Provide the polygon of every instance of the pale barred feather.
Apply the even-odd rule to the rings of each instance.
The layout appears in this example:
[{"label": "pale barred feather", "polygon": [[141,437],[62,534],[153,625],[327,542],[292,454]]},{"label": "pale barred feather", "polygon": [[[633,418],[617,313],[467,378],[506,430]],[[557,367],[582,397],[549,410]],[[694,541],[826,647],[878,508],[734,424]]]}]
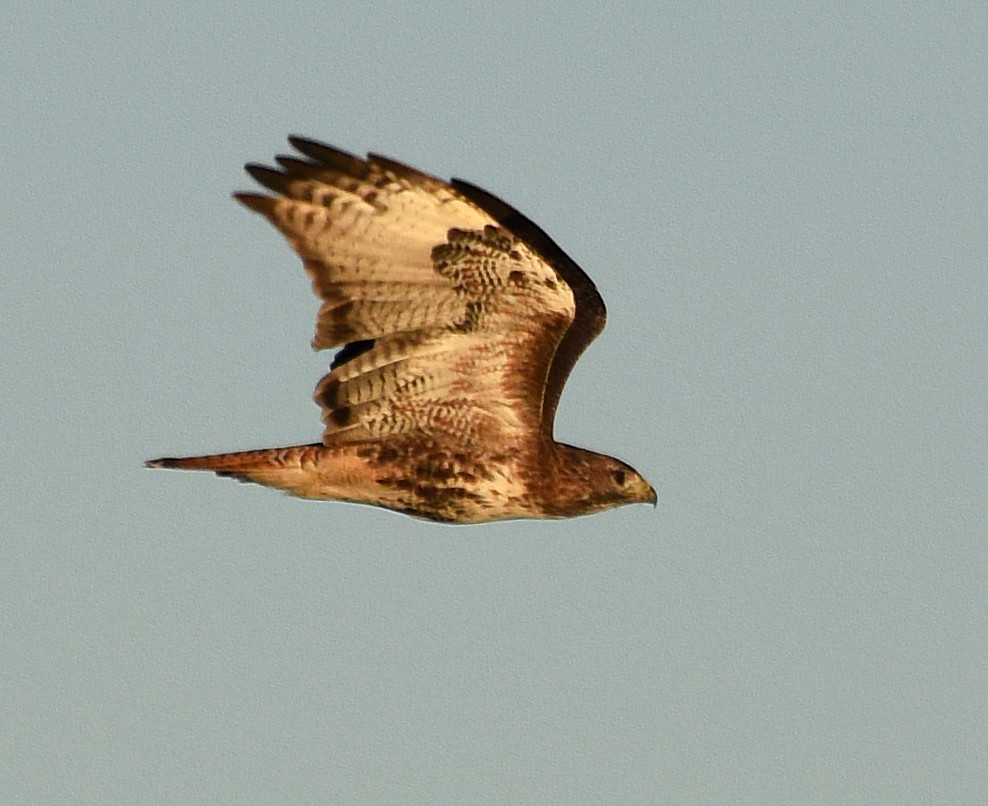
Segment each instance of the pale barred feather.
[{"label": "pale barred feather", "polygon": [[[431,328],[378,340],[370,351],[335,368],[320,382],[314,397],[324,409],[325,442],[383,437],[415,429],[454,436],[462,442],[479,445],[487,440],[523,439],[537,425],[541,416],[541,394],[552,353],[545,350],[546,342],[559,338],[572,317],[572,300],[567,287],[536,271],[544,265],[537,262],[524,245],[511,241],[508,250],[514,258],[494,251],[477,260],[481,238],[473,241],[473,251],[460,253],[450,264],[456,268],[459,311],[440,328]],[[504,240],[503,231],[491,228],[490,236]],[[525,271],[524,285],[509,277]]]},{"label": "pale barred feather", "polygon": [[[503,395],[492,397],[489,382],[506,376],[512,366],[506,353],[482,335],[444,333],[418,339],[402,336],[383,339],[371,350],[339,366],[321,380],[313,396],[324,409],[324,420],[335,441],[377,438],[417,430],[450,435],[465,443],[478,444],[486,437],[522,432],[526,425],[519,413],[523,401],[509,399]],[[345,409],[346,422],[333,421]],[[478,383],[478,373],[484,377],[485,383]]]},{"label": "pale barred feather", "polygon": [[438,282],[422,283],[404,282],[343,282],[334,284],[319,311],[313,347],[319,349],[336,346],[347,341],[376,339],[389,334],[423,330],[453,320],[462,313],[463,303],[443,278],[438,277]]},{"label": "pale barred feather", "polygon": [[[255,197],[269,200],[263,212],[283,233],[292,247],[300,254],[316,295],[325,300],[317,318],[313,347],[320,350],[358,339],[374,338],[396,330],[412,330],[449,322],[460,304],[448,281],[434,271],[430,254],[434,245],[444,243],[449,226],[483,226],[491,221],[465,201],[445,203],[420,191],[407,190],[393,183],[374,191],[389,203],[386,210],[348,197],[345,205],[332,195],[332,187],[324,193],[313,191],[311,182],[294,181],[288,183],[286,192],[299,193],[305,198],[323,198],[329,202],[329,208],[294,198]],[[388,299],[380,299],[380,285],[388,286]]]},{"label": "pale barred feather", "polygon": [[441,287],[432,271],[429,251],[435,244],[444,242],[448,227],[421,226],[423,222],[408,221],[419,226],[405,227],[401,217],[382,212],[370,206],[324,207],[310,202],[278,197],[274,202],[268,216],[285,235],[291,245],[306,261],[315,293],[320,297],[330,293],[337,283],[356,282],[390,282]]},{"label": "pale barred feather", "polygon": [[[339,365],[321,383],[331,381],[347,381],[388,366],[392,366],[406,359],[414,353],[426,358],[448,352],[450,348],[443,338],[445,331],[437,330],[432,333],[421,332],[413,334],[392,334],[379,339],[374,343],[374,348]],[[443,363],[440,359],[435,363]]]},{"label": "pale barred feather", "polygon": [[539,425],[545,382],[555,348],[575,314],[572,290],[539,256],[450,186],[404,166],[372,156],[367,163],[337,152],[325,154],[332,166],[279,157],[284,173],[252,166],[251,175],[280,196],[239,195],[246,204],[268,216],[302,258],[316,294],[323,299],[312,346],[320,349],[355,341],[374,340],[369,350],[334,367],[317,385],[314,397],[324,411],[324,444],[371,439],[415,431],[449,436],[469,445],[492,439],[519,441]]}]

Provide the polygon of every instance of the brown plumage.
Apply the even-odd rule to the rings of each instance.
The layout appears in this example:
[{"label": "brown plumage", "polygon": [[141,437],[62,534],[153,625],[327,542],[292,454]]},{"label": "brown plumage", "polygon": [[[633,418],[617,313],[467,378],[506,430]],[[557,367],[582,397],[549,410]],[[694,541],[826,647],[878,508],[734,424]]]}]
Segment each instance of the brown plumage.
[{"label": "brown plumage", "polygon": [[275,195],[236,193],[236,199],[273,222],[300,256],[321,304],[312,345],[316,349],[342,347],[314,391],[325,425],[322,443],[217,455],[149,461],[148,466],[209,471],[282,489],[301,497],[373,504],[438,522],[471,523],[517,518],[554,518],[589,514],[629,503],[656,503],[655,491],[634,469],[614,458],[554,442],[553,421],[563,385],[580,354],[604,327],[605,305],[591,280],[539,227],[501,200],[462,180],[443,181],[377,155],[360,158],[316,142],[292,136],[289,141],[305,158],[278,156],[280,170],[248,164],[247,173]]}]

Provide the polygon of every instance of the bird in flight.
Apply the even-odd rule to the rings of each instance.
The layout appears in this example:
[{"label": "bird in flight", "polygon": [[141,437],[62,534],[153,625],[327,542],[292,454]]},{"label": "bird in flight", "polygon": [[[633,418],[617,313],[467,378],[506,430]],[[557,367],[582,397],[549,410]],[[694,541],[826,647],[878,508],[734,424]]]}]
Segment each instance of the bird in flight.
[{"label": "bird in flight", "polygon": [[340,348],[313,393],[325,426],[320,443],[213,455],[151,460],[148,467],[201,470],[277,488],[299,497],[370,504],[442,523],[473,523],[522,518],[562,518],[589,514],[632,503],[656,503],[656,492],[636,470],[618,459],[554,441],[553,423],[562,388],[576,360],[605,325],[605,305],[591,279],[538,226],[499,198],[461,179],[447,182],[373,153],[364,159],[308,139],[289,137],[300,156],[277,156],[278,169],[248,163],[245,170],[271,194],[239,192],[234,197],[278,228],[301,258],[320,304],[312,348]]}]

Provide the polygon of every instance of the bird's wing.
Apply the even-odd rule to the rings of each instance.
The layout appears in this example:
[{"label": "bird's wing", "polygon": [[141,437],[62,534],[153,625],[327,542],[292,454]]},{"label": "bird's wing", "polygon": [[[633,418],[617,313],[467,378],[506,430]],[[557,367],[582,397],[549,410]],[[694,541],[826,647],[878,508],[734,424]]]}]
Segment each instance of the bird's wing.
[{"label": "bird's wing", "polygon": [[278,156],[279,170],[248,164],[247,171],[274,195],[234,194],[248,207],[265,215],[284,235],[302,259],[317,296],[323,300],[312,345],[317,349],[342,347],[313,394],[323,411],[325,444],[416,433],[462,444],[465,450],[534,450],[542,434],[551,437],[552,419],[561,388],[577,357],[603,325],[603,304],[589,279],[541,230],[502,201],[467,183],[450,184],[383,157],[370,155],[366,160],[315,142],[294,137],[289,141],[305,158]]}]

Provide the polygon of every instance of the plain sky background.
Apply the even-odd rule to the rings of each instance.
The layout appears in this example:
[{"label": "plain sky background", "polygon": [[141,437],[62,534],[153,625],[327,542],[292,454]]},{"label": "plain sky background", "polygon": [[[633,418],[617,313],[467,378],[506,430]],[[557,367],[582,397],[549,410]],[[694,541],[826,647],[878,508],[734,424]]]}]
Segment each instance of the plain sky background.
[{"label": "plain sky background", "polygon": [[[76,803],[988,803],[988,7],[983,3],[516,3],[318,4],[34,3],[6,2],[0,34],[0,234],[2,479],[0,483],[0,801],[19,804]],[[595,280],[609,307],[609,325],[577,366],[561,402],[557,437],[626,459],[657,486],[661,503],[570,521],[446,528],[363,506],[307,502],[207,475],[143,470],[145,458],[316,441],[321,424],[309,394],[331,357],[308,350],[317,305],[297,259],[270,225],[228,197],[252,186],[241,165],[285,152],[292,132],[358,152],[379,151],[443,177],[461,176],[505,198],[542,225]]]}]

